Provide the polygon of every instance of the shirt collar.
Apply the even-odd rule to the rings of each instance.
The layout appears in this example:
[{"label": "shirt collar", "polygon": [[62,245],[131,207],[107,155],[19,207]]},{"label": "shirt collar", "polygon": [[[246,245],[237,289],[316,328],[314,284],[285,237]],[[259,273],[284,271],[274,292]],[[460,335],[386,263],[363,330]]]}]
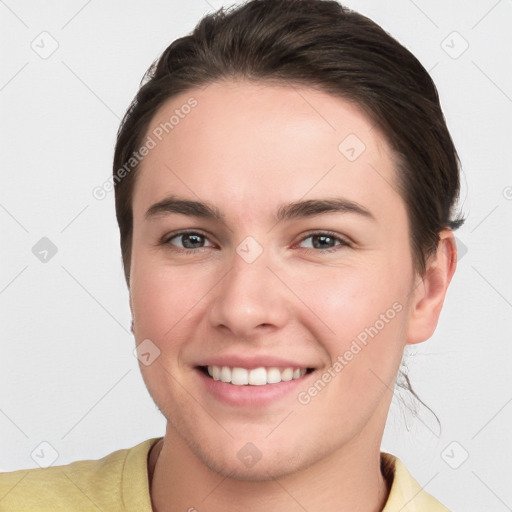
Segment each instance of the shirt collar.
[{"label": "shirt collar", "polygon": [[400,459],[393,455],[385,452],[381,452],[381,471],[388,481],[392,481],[390,492],[385,506],[382,512],[422,512],[426,510],[430,512],[449,512],[449,510],[424,490],[408,471],[406,467]]}]

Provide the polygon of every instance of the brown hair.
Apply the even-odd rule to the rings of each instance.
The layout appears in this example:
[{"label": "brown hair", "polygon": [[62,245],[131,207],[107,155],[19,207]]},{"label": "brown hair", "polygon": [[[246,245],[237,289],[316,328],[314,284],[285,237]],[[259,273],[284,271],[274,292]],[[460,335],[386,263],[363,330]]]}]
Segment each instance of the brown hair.
[{"label": "brown hair", "polygon": [[153,116],[166,100],[182,92],[223,79],[241,79],[288,84],[306,85],[355,102],[381,130],[394,150],[399,188],[408,210],[411,245],[415,268],[422,275],[425,270],[426,258],[436,249],[440,230],[446,227],[455,229],[463,223],[463,218],[451,220],[452,210],[459,193],[459,160],[441,110],[437,90],[429,74],[413,55],[372,20],[342,6],[334,0],[251,0],[241,5],[219,10],[202,18],[191,34],[175,40],[150,67],[144,76],[139,91],[125,114],[118,131],[113,164],[116,210],[126,282],[129,286],[130,265],[133,221],[132,212],[132,197],[137,174],[137,165],[129,172],[119,173],[140,146]]}]

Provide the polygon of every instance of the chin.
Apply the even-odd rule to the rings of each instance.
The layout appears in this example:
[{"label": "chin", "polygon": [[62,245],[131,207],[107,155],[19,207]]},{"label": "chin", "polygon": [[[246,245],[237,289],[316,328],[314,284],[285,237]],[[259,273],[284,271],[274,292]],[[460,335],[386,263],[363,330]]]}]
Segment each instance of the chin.
[{"label": "chin", "polygon": [[264,455],[262,458],[253,465],[248,467],[236,457],[229,460],[224,459],[222,460],[203,459],[203,463],[211,470],[220,475],[234,480],[252,482],[268,482],[273,481],[277,478],[281,478],[294,473],[301,469],[299,463],[285,465],[280,457],[274,457],[264,460]]},{"label": "chin", "polygon": [[195,443],[189,446],[201,463],[212,471],[220,475],[234,480],[252,482],[260,482],[271,481],[291,475],[307,468],[318,461],[317,456],[321,458],[323,454],[306,453],[304,447],[289,445],[284,449],[282,443],[275,445],[269,440],[257,440],[253,443],[245,439],[241,441],[233,441],[223,444],[211,443],[199,445]]}]

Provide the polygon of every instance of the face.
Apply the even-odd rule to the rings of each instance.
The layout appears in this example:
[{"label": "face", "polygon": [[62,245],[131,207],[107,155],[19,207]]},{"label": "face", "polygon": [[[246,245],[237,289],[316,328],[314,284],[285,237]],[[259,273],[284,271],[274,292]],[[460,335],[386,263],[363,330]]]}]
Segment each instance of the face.
[{"label": "face", "polygon": [[[208,468],[243,479],[266,479],[269,474],[279,477],[334,457],[339,450],[353,451],[369,445],[379,447],[397,373],[407,336],[410,300],[415,285],[406,207],[395,186],[397,181],[391,152],[384,138],[356,106],[339,98],[305,87],[289,87],[241,82],[221,82],[183,93],[164,104],[153,119],[146,135],[156,143],[140,165],[133,201],[134,224],[129,296],[137,345],[146,340],[150,355],[140,369],[151,395],[168,420],[169,428]],[[249,372],[260,367],[276,367],[282,381],[259,385],[259,378],[276,376],[276,370]],[[202,370],[203,366],[241,368],[232,372],[211,368],[215,380]],[[253,384],[237,385],[223,380],[243,381],[251,376]]]}]

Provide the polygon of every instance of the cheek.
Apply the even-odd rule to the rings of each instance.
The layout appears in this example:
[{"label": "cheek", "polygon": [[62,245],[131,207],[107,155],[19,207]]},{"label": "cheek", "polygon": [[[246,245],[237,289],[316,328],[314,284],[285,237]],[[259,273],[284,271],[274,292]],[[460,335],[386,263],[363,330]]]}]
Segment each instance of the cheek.
[{"label": "cheek", "polygon": [[163,412],[167,412],[168,403],[177,403],[181,400],[179,392],[176,388],[174,377],[181,371],[181,361],[180,356],[187,341],[191,339],[191,328],[194,324],[192,316],[197,313],[200,300],[205,292],[199,288],[201,281],[188,270],[170,267],[157,263],[149,256],[144,259],[139,257],[138,264],[132,269],[131,294],[134,322],[134,334],[138,345],[148,338],[159,350],[157,358],[149,365],[139,365],[147,388]]},{"label": "cheek", "polygon": [[403,302],[407,298],[408,280],[404,273],[393,272],[387,264],[375,260],[368,266],[357,268],[329,268],[316,272],[314,280],[304,282],[300,275],[296,275],[293,280],[297,285],[297,294],[315,313],[318,320],[326,325],[337,338],[342,339],[354,337],[360,331],[378,321],[382,315],[394,319],[397,309],[405,309]]},{"label": "cheek", "polygon": [[305,303],[314,311],[316,320],[307,326],[314,331],[332,365],[336,365],[332,372],[337,375],[343,375],[342,379],[336,379],[342,389],[375,389],[376,393],[385,385],[381,382],[391,383],[401,359],[405,342],[408,280],[407,272],[393,272],[393,266],[387,263],[374,261],[372,265],[365,268],[353,269],[331,269],[323,274],[317,273],[314,286],[302,286],[301,294]]},{"label": "cheek", "polygon": [[137,335],[160,340],[168,337],[183,318],[197,307],[205,293],[206,282],[200,274],[199,267],[189,266],[179,266],[171,267],[148,255],[141,255],[137,260],[137,264],[132,268],[131,283],[131,299],[134,312],[134,320]]},{"label": "cheek", "polygon": [[372,279],[364,279],[361,275],[329,280],[329,292],[323,293],[317,290],[314,294],[310,291],[305,300],[308,304],[316,304],[322,321],[329,329],[319,326],[315,336],[330,362],[318,377],[322,382],[315,381],[311,387],[303,390],[300,403],[308,403],[307,411],[309,417],[324,416],[326,407],[330,410],[335,432],[349,432],[355,422],[367,420],[372,411],[390,399],[401,358],[405,341],[406,308],[400,299],[400,291],[389,283],[384,286],[368,286]]}]

